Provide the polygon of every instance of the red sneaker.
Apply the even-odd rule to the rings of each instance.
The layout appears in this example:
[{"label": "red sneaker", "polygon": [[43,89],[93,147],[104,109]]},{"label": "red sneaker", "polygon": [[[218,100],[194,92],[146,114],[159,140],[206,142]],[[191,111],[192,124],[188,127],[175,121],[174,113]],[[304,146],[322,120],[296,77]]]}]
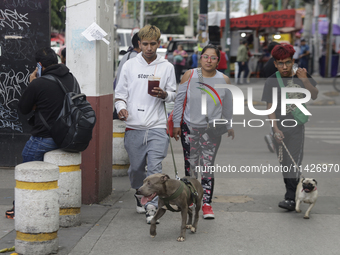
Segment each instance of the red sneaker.
[{"label": "red sneaker", "polygon": [[203,218],[206,219],[213,219],[215,218],[214,213],[212,209],[211,205],[210,205],[206,203],[204,204],[203,204],[202,208],[203,214]]}]

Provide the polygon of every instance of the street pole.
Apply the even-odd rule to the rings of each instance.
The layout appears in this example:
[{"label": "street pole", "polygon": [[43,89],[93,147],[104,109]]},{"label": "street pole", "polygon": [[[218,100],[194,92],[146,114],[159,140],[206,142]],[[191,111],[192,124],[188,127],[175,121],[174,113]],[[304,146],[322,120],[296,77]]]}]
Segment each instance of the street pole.
[{"label": "street pole", "polygon": [[231,65],[230,58],[230,40],[231,42],[230,35],[230,0],[226,0],[226,11],[225,28],[223,34],[223,40],[225,43],[225,51],[228,61],[226,73],[226,75],[230,77],[230,63]]},{"label": "street pole", "polygon": [[251,10],[252,0],[249,0],[248,9],[248,14],[250,17],[251,13]]},{"label": "street pole", "polygon": [[299,0],[295,0],[295,9],[299,8]]},{"label": "street pole", "polygon": [[136,4],[136,0],[134,2],[134,13],[133,11],[134,22],[133,20],[134,25],[132,26],[136,27],[136,8],[137,10]]},{"label": "street pole", "polygon": [[305,39],[307,44],[310,45],[310,41],[312,26],[313,15],[313,11],[312,4],[308,2],[305,2],[305,18],[303,26],[303,36]]},{"label": "street pole", "polygon": [[140,11],[140,28],[143,28],[144,26],[144,0],[141,0]]},{"label": "street pole", "polygon": [[320,11],[319,4],[319,0],[315,1],[314,16],[315,31],[314,32],[314,48],[313,61],[314,61],[313,68],[313,76],[319,76],[319,62],[320,50],[319,43],[320,36],[318,27],[319,21],[319,15]]},{"label": "street pole", "polygon": [[201,51],[204,46],[205,46],[208,39],[208,21],[207,17],[208,9],[208,0],[200,0],[200,5],[199,24],[199,50]]},{"label": "street pole", "polygon": [[194,35],[193,17],[193,0],[188,0],[188,13],[187,26],[185,26],[185,36],[187,36],[192,38]]},{"label": "street pole", "polygon": [[332,48],[333,30],[333,1],[330,1],[329,6],[329,19],[328,30],[326,50],[326,63],[325,76],[327,77],[331,77],[331,72],[332,54]]},{"label": "street pole", "polygon": [[193,37],[194,35],[194,16],[193,3],[194,5],[193,0],[189,0],[190,4],[190,21],[189,23],[191,27],[193,32]]}]

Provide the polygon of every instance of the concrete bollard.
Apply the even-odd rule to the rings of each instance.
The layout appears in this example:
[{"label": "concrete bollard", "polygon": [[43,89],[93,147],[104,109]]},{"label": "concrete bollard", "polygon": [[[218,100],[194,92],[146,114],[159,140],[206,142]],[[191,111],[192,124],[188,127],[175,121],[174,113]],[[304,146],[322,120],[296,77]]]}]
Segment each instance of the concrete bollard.
[{"label": "concrete bollard", "polygon": [[124,146],[124,140],[126,124],[122,121],[118,120],[113,120],[113,138],[112,147],[113,145],[112,154],[112,176],[116,177],[119,176],[126,176],[130,165],[129,160],[129,158]]},{"label": "concrete bollard", "polygon": [[16,232],[15,247],[15,251],[20,254],[29,255],[43,255],[53,253],[57,253],[58,249],[58,235],[59,223],[58,184],[59,170],[57,166],[49,163],[38,161],[34,161],[21,164],[15,167],[15,177],[16,181],[15,194],[15,228]]},{"label": "concrete bollard", "polygon": [[59,200],[60,212],[59,223],[60,227],[70,227],[79,226],[81,223],[80,219],[81,203],[81,171],[80,167],[81,161],[81,153],[71,153],[58,149],[45,153],[44,157],[44,161],[50,163],[57,165],[59,168],[60,175],[59,176]]}]

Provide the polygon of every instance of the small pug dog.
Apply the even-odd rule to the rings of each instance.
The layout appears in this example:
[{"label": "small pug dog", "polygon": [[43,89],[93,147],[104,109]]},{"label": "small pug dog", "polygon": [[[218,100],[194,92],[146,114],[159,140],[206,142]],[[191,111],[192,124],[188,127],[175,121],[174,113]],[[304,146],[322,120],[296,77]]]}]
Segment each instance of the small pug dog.
[{"label": "small pug dog", "polygon": [[310,205],[306,212],[304,216],[304,219],[309,219],[309,214],[315,203],[318,197],[317,185],[317,181],[315,179],[309,178],[301,178],[301,179],[297,187],[296,194],[296,204],[295,211],[299,213],[301,212],[300,207],[300,203],[302,202],[309,203]]}]

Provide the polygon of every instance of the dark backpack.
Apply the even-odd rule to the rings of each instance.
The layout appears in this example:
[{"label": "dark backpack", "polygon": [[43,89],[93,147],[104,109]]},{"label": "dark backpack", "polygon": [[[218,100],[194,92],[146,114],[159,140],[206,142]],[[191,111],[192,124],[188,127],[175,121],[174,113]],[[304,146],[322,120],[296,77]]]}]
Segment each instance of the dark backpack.
[{"label": "dark backpack", "polygon": [[193,56],[192,55],[188,57],[188,65],[191,69],[191,67],[193,63],[193,58],[192,60]]},{"label": "dark backpack", "polygon": [[51,136],[60,149],[69,152],[80,152],[85,150],[88,146],[92,138],[92,131],[96,122],[96,117],[95,112],[90,104],[86,99],[86,94],[80,93],[78,83],[74,77],[74,92],[68,92],[66,87],[60,82],[60,80],[51,75],[46,75],[41,77],[47,79],[57,82],[61,88],[65,93],[63,107],[58,117],[52,127],[49,126],[39,111],[39,115],[44,125],[50,132]]}]

